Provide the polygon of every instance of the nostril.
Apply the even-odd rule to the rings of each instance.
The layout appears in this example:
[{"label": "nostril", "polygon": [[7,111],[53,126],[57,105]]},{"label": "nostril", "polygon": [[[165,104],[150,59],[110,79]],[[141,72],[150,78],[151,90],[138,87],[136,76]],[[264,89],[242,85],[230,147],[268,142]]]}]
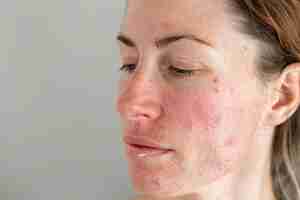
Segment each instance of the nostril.
[{"label": "nostril", "polygon": [[150,118],[150,116],[146,114],[138,113],[140,114],[136,113],[132,113],[128,115],[129,119],[134,120],[141,120],[145,119]]},{"label": "nostril", "polygon": [[162,112],[162,107],[160,103],[160,101],[154,101],[151,96],[151,98],[143,98],[134,96],[135,98],[131,97],[131,99],[126,98],[124,101],[124,99],[117,104],[118,111],[120,112],[121,116],[129,120],[153,120],[160,116]]},{"label": "nostril", "polygon": [[140,119],[146,119],[152,117],[144,111],[144,112],[138,109],[133,109],[127,113],[129,114],[127,115],[129,119],[135,120]]}]

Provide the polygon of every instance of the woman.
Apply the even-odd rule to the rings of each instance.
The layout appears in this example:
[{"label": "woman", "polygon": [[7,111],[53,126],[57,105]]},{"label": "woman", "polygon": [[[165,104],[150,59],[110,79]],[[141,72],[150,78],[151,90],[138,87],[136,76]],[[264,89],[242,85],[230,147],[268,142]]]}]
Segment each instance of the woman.
[{"label": "woman", "polygon": [[248,200],[300,200],[299,178],[300,134],[298,129],[299,115],[298,107],[300,100],[300,0],[294,0],[158,0],[129,0],[119,36],[122,65],[118,96],[116,100],[116,107],[122,119],[124,145],[134,188],[140,196],[138,199],[159,199]]}]

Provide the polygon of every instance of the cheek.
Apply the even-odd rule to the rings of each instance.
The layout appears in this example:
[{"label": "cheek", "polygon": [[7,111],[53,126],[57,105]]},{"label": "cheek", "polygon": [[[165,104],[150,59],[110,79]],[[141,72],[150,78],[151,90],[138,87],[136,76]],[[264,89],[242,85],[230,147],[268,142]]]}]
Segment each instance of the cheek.
[{"label": "cheek", "polygon": [[[190,111],[190,115],[192,119],[193,123],[193,128],[200,128],[205,130],[209,132],[211,130],[215,129],[219,124],[222,112],[221,105],[223,104],[223,100],[214,93],[204,93],[201,95],[195,95],[191,102],[190,103],[191,106]],[[218,99],[218,102],[216,102],[216,99]]]},{"label": "cheek", "polygon": [[200,128],[207,131],[212,129],[218,125],[221,115],[220,105],[222,104],[222,100],[220,96],[214,91],[208,91],[197,89],[199,90],[185,90],[185,91],[169,93],[166,98],[164,106],[166,114],[165,116],[168,118],[169,124],[174,124],[177,128],[185,130],[190,131],[196,128]]},{"label": "cheek", "polygon": [[[219,148],[218,142],[220,136],[222,139],[222,134],[225,135],[224,131],[227,125],[223,123],[227,112],[224,110],[227,100],[224,90],[218,92],[213,89],[203,89],[186,90],[183,92],[173,93],[169,97],[166,106],[169,111],[168,122],[168,126],[172,125],[171,130],[175,130],[175,134],[171,135],[178,145],[179,150],[179,159],[183,162],[186,169],[193,172],[193,174],[201,175],[204,182],[208,182],[224,174],[231,162],[230,158],[235,152],[231,151],[233,147],[237,145],[236,138],[227,138],[226,147]],[[225,141],[219,141],[222,143]],[[224,151],[223,153],[218,151]]]}]

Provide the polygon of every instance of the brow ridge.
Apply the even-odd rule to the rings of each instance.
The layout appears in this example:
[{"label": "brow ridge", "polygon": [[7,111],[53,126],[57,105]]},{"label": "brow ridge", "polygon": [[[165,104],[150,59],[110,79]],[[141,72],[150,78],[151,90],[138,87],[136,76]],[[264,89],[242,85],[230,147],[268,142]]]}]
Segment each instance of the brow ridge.
[{"label": "brow ridge", "polygon": [[[211,43],[192,34],[174,34],[157,40],[154,43],[157,48],[163,48],[171,44],[172,43],[177,42],[180,40],[185,39],[189,40],[194,41],[201,44],[209,47],[212,48],[214,47]],[[137,46],[133,40],[129,37],[124,34],[121,33],[117,36],[117,40],[129,47],[135,47]]]}]

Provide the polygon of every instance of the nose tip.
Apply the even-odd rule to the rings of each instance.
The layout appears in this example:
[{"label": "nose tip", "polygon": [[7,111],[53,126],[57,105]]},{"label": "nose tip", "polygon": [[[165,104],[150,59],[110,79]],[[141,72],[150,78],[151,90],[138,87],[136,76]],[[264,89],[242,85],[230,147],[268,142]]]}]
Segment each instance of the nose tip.
[{"label": "nose tip", "polygon": [[149,102],[148,105],[130,105],[132,106],[128,107],[127,114],[127,118],[131,120],[150,120],[155,119],[160,115],[161,111],[159,108],[161,108],[157,105],[149,105]]},{"label": "nose tip", "polygon": [[130,100],[128,96],[125,98],[120,98],[117,102],[117,111],[120,115],[121,117],[126,119],[127,120],[139,120],[137,121],[153,120],[159,117],[162,113],[162,108],[159,102],[154,101],[152,97],[144,98],[130,98]]}]

